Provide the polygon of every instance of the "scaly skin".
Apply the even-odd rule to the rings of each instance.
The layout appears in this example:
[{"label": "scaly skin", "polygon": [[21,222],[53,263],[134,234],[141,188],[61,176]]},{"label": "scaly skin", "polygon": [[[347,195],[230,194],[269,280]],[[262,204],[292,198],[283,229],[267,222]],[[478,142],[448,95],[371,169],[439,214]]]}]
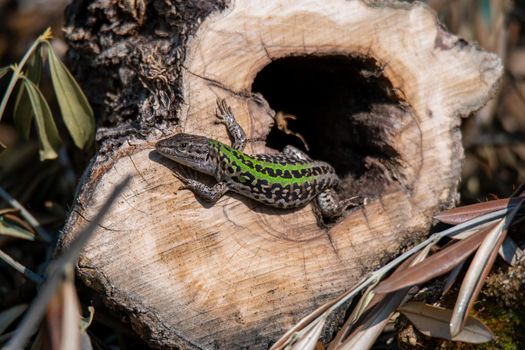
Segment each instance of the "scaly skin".
[{"label": "scaly skin", "polygon": [[351,200],[339,201],[334,189],[340,181],[333,167],[327,163],[310,159],[305,153],[291,146],[286,146],[282,153],[277,155],[248,155],[242,152],[246,144],[245,133],[235,119],[225,101],[218,102],[218,122],[225,124],[234,141],[232,147],[215,140],[200,136],[181,133],[160,141],[156,145],[156,150],[162,155],[178,163],[215,177],[217,184],[211,187],[184,176],[178,175],[186,186],[203,199],[213,202],[230,190],[270,206],[281,208],[297,208],[305,205],[316,197],[321,214],[325,217],[334,217],[339,215],[351,204]]}]

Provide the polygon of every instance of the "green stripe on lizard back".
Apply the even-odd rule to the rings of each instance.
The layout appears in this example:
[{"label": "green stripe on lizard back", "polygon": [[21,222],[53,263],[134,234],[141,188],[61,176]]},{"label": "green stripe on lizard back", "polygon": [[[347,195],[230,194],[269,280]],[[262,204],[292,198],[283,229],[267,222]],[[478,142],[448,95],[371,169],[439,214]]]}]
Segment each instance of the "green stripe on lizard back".
[{"label": "green stripe on lizard back", "polygon": [[231,189],[246,196],[268,204],[284,208],[296,207],[307,203],[320,192],[327,188],[335,186],[339,180],[334,170],[329,164],[318,161],[306,161],[280,155],[259,155],[251,156],[215,140],[209,139],[210,146],[217,153],[212,157],[216,158],[217,166],[216,178],[226,182]]}]

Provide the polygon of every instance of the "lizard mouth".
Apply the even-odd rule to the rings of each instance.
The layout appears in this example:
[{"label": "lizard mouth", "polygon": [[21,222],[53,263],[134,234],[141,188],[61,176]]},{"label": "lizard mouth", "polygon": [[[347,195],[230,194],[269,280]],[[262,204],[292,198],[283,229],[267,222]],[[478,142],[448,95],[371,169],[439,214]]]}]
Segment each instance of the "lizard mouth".
[{"label": "lizard mouth", "polygon": [[[279,150],[289,144],[306,151],[312,158],[326,161],[334,167],[341,178],[345,179],[350,193],[360,193],[369,197],[380,195],[388,183],[394,181],[403,181],[405,169],[400,155],[395,146],[403,130],[395,129],[408,112],[401,107],[403,103],[395,92],[390,81],[383,74],[383,67],[371,57],[333,56],[292,56],[275,60],[258,73],[252,85],[252,91],[261,93],[277,113],[277,121],[267,137],[267,146]],[[279,124],[279,117],[286,119]]]}]

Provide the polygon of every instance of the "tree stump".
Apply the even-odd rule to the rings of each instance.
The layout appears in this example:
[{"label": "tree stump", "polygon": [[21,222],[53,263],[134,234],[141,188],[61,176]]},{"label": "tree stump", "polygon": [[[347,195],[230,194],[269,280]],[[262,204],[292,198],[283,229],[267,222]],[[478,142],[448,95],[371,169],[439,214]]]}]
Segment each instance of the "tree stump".
[{"label": "tree stump", "polygon": [[[330,0],[326,1],[233,1],[220,11],[214,2],[187,1],[173,5],[159,0],[148,3],[111,1],[86,4],[77,0],[69,9],[67,36],[73,48],[70,56],[79,63],[77,73],[106,125],[100,149],[85,173],[61,241],[64,246],[93,217],[115,184],[127,174],[133,177],[131,185],[113,208],[79,259],[77,271],[82,282],[102,295],[108,306],[128,315],[134,330],[153,346],[193,349],[265,349],[299,319],[321,304],[352,287],[367,272],[379,266],[381,260],[428,232],[434,212],[454,205],[463,155],[459,119],[482,106],[494,93],[503,70],[498,58],[446,32],[427,5],[415,3]],[[189,191],[180,190],[181,183],[172,175],[173,164],[153,151],[155,141],[177,132],[194,133],[230,143],[224,126],[215,124],[216,99],[226,99],[249,138],[247,153],[271,152],[289,143],[308,148],[312,157],[330,162],[345,180],[339,190],[342,196],[356,196],[357,205],[336,221],[320,226],[310,205],[290,212],[269,208],[236,195],[226,195],[213,205],[202,202]]]}]

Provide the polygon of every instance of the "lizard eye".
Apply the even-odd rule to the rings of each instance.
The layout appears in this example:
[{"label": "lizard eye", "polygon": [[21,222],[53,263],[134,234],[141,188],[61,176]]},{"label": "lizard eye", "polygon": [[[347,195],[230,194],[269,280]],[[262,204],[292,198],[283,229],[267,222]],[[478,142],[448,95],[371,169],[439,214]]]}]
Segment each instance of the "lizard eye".
[{"label": "lizard eye", "polygon": [[185,148],[187,147],[187,143],[182,143],[180,144],[180,148],[186,149]]}]

